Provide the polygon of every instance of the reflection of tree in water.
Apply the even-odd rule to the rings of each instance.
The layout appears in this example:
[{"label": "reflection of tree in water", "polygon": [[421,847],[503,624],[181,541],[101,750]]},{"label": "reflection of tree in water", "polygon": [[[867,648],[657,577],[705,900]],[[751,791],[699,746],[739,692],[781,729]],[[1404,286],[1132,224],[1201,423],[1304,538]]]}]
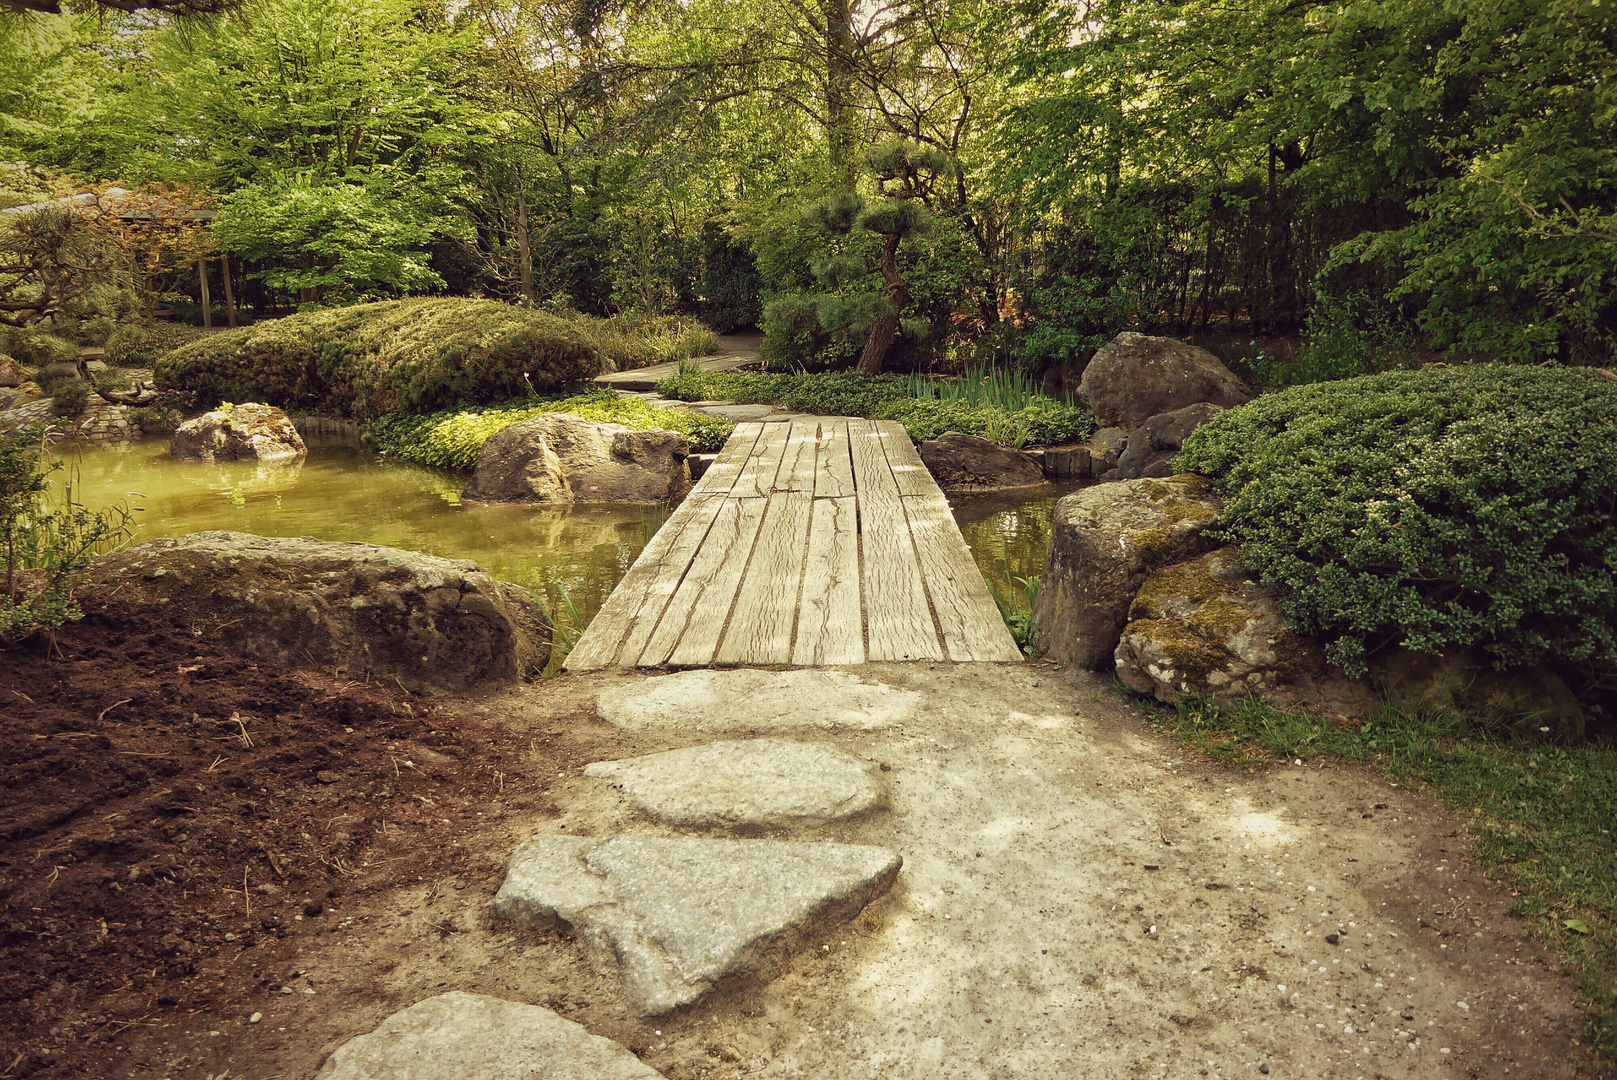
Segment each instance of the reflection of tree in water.
[{"label": "reflection of tree in water", "polygon": [[1031,497],[957,496],[951,500],[958,524],[981,572],[1003,595],[1014,595],[1025,605],[1027,599],[1026,588],[1016,579],[1042,576],[1051,541],[1055,502],[1069,490],[1060,489]]}]

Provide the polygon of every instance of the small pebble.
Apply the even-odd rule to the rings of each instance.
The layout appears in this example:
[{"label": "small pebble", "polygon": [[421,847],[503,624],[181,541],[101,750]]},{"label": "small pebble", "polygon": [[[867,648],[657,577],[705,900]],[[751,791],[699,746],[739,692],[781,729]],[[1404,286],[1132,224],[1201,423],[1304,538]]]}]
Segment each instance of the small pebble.
[{"label": "small pebble", "polygon": [[248,1019],[249,1024],[258,1024],[262,1019],[262,1014],[259,1012],[254,1012]]},{"label": "small pebble", "polygon": [[1338,944],[1339,940],[1339,935],[1333,932],[1325,936],[1326,942],[1332,945]]},{"label": "small pebble", "polygon": [[283,995],[290,995],[294,993],[293,989],[289,986],[282,986],[279,992]]},{"label": "small pebble", "polygon": [[1268,1065],[1265,1063],[1259,1065],[1259,1073],[1267,1075],[1270,1071]]}]

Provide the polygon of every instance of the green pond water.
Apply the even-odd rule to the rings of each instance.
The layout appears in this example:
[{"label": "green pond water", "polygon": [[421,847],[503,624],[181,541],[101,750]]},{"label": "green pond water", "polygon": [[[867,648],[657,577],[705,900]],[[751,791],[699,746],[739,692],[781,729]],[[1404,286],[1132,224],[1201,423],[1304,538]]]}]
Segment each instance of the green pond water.
[{"label": "green pond water", "polygon": [[[460,503],[465,476],[382,459],[360,451],[315,447],[301,464],[177,462],[169,459],[166,440],[146,440],[121,449],[91,448],[61,452],[65,475],[76,476],[79,500],[92,508],[123,499],[138,510],[138,541],[211,530],[234,530],[269,536],[308,536],[323,540],[367,542],[475,561],[501,579],[524,585],[553,607],[566,595],[585,621],[594,615],[668,514],[659,508],[545,508]],[[957,518],[983,572],[1005,590],[1014,578],[1042,573],[1056,492],[1052,491],[1016,501],[975,498],[955,501]]]}]

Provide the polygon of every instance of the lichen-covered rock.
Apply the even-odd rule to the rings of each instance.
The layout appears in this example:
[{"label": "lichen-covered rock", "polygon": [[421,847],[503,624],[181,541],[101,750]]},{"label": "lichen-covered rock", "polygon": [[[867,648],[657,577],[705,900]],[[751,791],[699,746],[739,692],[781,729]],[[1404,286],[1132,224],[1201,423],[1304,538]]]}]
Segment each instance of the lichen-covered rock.
[{"label": "lichen-covered rock", "polygon": [[677,501],[687,493],[691,485],[688,463],[689,444],[685,436],[667,430],[633,431],[621,425],[595,422],[564,414],[545,414],[507,427],[489,437],[482,448],[475,473],[462,497],[474,501],[532,503],[614,503],[647,504]]},{"label": "lichen-covered rock", "polygon": [[1271,590],[1257,583],[1242,567],[1237,549],[1222,548],[1190,560],[1161,568],[1146,577],[1130,608],[1129,619],[1114,653],[1117,677],[1132,689],[1171,703],[1184,696],[1227,701],[1266,693],[1324,666],[1317,647],[1293,634]]},{"label": "lichen-covered rock", "polygon": [[1217,520],[1220,505],[1199,477],[1181,476],[1163,480],[1145,479],[1098,485],[1066,496],[1056,504],[1051,548],[1032,615],[1033,644],[1049,659],[1090,668],[1110,661],[1128,617],[1129,608],[1145,577],[1155,569],[1192,557],[1214,545],[1203,535]]},{"label": "lichen-covered rock", "polygon": [[974,435],[947,432],[937,438],[923,442],[918,447],[919,455],[938,484],[946,491],[986,491],[1015,489],[1041,486],[1046,483],[1041,465],[1030,455]]},{"label": "lichen-covered rock", "polygon": [[1091,476],[1100,477],[1116,467],[1128,445],[1128,432],[1119,427],[1106,427],[1096,432],[1091,438],[1088,445],[1091,457]]},{"label": "lichen-covered rock", "polygon": [[306,446],[291,420],[279,408],[255,403],[244,403],[230,408],[211,411],[180,425],[174,432],[169,453],[173,459],[207,461],[254,460],[268,461],[297,459],[307,455]]},{"label": "lichen-covered rock", "polygon": [[1097,352],[1083,373],[1082,395],[1102,427],[1119,426],[1131,431],[1152,417],[1204,401],[1228,408],[1250,400],[1242,382],[1208,351],[1171,339],[1124,332]]},{"label": "lichen-covered rock", "polygon": [[32,377],[26,368],[9,355],[0,354],[0,388],[17,388],[30,381]]},{"label": "lichen-covered rock", "polygon": [[1153,416],[1128,436],[1125,451],[1112,469],[1099,477],[1104,481],[1150,477],[1162,478],[1174,475],[1174,461],[1190,434],[1224,410],[1221,406],[1207,402],[1199,402],[1170,412]]},{"label": "lichen-covered rock", "polygon": [[99,595],[117,602],[163,609],[200,633],[256,661],[293,668],[342,669],[400,681],[405,687],[460,691],[514,683],[523,673],[543,669],[549,657],[551,627],[546,613],[523,588],[497,581],[471,562],[364,544],[322,542],[306,538],[269,538],[234,532],[202,532],[182,538],[150,541],[101,558],[94,569],[86,606]]}]

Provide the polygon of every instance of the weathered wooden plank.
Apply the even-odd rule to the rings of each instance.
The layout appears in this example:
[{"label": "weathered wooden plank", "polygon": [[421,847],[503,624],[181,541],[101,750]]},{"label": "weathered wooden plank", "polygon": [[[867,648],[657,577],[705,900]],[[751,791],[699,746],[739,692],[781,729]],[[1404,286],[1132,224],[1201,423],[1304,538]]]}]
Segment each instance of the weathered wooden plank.
[{"label": "weathered wooden plank", "polygon": [[[593,670],[611,666],[620,656],[620,646],[646,612],[650,610],[653,622],[663,603],[652,598],[657,585],[671,576],[676,584],[690,563],[723,499],[691,494],[654,535],[571,650],[562,667],[570,671]],[[639,650],[624,652],[626,666],[632,666]]]},{"label": "weathered wooden plank", "polygon": [[853,419],[849,424],[850,450],[858,500],[863,576],[863,594],[868,636],[867,653],[870,661],[895,661],[944,658],[944,652],[929,611],[921,573],[898,488],[882,445],[883,435],[874,422]]},{"label": "weathered wooden plank", "polygon": [[760,424],[761,433],[756,444],[747,458],[729,494],[734,498],[765,497],[772,492],[792,426],[785,422]]},{"label": "weathered wooden plank", "polygon": [[792,663],[801,666],[820,666],[864,663],[865,655],[861,614],[856,498],[850,497],[814,499]]},{"label": "weathered wooden plank", "polygon": [[902,496],[923,496],[939,491],[938,486],[920,458],[903,425],[896,421],[876,421],[876,425],[882,436],[883,446],[899,492]]},{"label": "weathered wooden plank", "polygon": [[735,482],[762,432],[762,425],[755,423],[738,424],[715,459],[693,487],[692,494],[729,494]]},{"label": "weathered wooden plank", "polygon": [[949,656],[952,661],[1020,661],[1023,657],[1008,630],[963,539],[946,499],[935,486],[930,494],[906,497],[902,500],[924,580]]},{"label": "weathered wooden plank", "polygon": [[[725,500],[719,496],[691,496],[676,514],[683,516],[681,531],[664,558],[660,559],[632,621],[620,652],[624,666],[635,666],[654,633],[668,604],[694,560]],[[671,518],[664,528],[669,529],[674,522]]]},{"label": "weathered wooden plank", "polygon": [[683,666],[702,666],[711,662],[765,511],[766,500],[757,498],[725,499],[690,567],[664,611],[662,619],[638,661],[640,666],[656,666],[667,663]]},{"label": "weathered wooden plank", "polygon": [[814,493],[818,422],[812,419],[791,421],[790,431],[773,490]]},{"label": "weathered wooden plank", "polygon": [[816,459],[814,493],[817,498],[838,498],[855,496],[855,489],[848,440],[848,421],[844,419],[822,421],[820,425]]},{"label": "weathered wooden plank", "polygon": [[[786,490],[772,494],[737,597],[735,609],[715,659],[718,664],[784,664],[791,660],[793,632],[803,576],[813,497],[809,490]],[[811,430],[808,461],[812,465],[812,434]],[[812,467],[805,469],[805,475],[812,482]]]}]

